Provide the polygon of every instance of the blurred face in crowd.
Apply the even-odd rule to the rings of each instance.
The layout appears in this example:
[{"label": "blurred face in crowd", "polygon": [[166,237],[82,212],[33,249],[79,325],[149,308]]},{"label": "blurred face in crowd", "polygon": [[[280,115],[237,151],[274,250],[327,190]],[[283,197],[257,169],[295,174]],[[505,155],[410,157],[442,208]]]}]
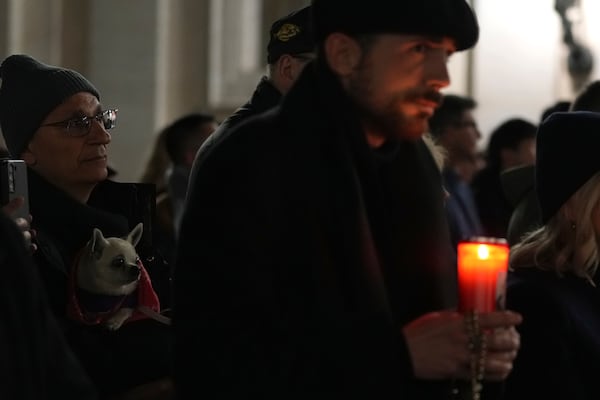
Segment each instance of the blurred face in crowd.
[{"label": "blurred face in crowd", "polygon": [[195,134],[188,148],[185,152],[183,162],[186,167],[191,169],[197,152],[201,146],[216,129],[217,129],[218,125],[216,121],[211,122],[207,122],[199,125]]},{"label": "blurred face in crowd", "polygon": [[[100,120],[91,117],[98,116],[103,111],[97,98],[92,94],[85,92],[79,92],[70,97],[48,114],[30,141],[22,156],[29,166],[48,181],[82,202],[86,202],[93,187],[107,177],[107,145],[111,142],[111,137]],[[88,116],[87,120],[81,119]]]},{"label": "blurred face in crowd", "polygon": [[455,159],[460,159],[472,161],[476,161],[478,157],[478,151],[477,144],[481,136],[475,119],[472,110],[464,110],[457,119],[449,124],[445,129],[443,133],[443,142]]},{"label": "blurred face in crowd", "polygon": [[427,128],[427,121],[441,101],[440,90],[450,84],[447,64],[449,57],[455,50],[454,41],[448,38],[433,38],[419,35],[383,34],[354,39],[342,34],[333,34],[327,39],[350,41],[341,56],[331,55],[328,60],[334,71],[338,73],[347,91],[358,107],[365,128],[368,134],[370,144],[375,147],[391,137],[413,140],[420,138]]},{"label": "blurred face in crowd", "polygon": [[534,137],[520,141],[516,149],[503,149],[501,157],[502,157],[502,168],[505,169],[523,165],[531,165],[535,164],[536,156],[536,141]]}]

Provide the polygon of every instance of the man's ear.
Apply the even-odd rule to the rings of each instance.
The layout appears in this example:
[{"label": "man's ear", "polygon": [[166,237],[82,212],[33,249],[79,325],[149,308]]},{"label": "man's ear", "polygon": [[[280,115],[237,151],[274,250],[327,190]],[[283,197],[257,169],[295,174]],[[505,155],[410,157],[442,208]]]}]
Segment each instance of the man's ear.
[{"label": "man's ear", "polygon": [[278,76],[278,80],[279,84],[285,88],[289,88],[294,82],[296,78],[294,75],[292,60],[292,56],[287,54],[283,54],[276,63],[276,72]]},{"label": "man's ear", "polygon": [[324,44],[325,56],[329,67],[338,75],[342,77],[350,75],[360,63],[362,56],[362,50],[358,42],[354,39],[345,34],[336,32],[329,35],[326,39]]}]

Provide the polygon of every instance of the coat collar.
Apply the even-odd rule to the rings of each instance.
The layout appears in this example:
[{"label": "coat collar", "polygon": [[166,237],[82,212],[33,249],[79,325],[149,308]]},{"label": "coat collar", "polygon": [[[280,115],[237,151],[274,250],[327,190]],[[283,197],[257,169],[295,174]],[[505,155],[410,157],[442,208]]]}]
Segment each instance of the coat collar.
[{"label": "coat collar", "polygon": [[[298,183],[307,176],[326,175],[327,188],[323,186],[321,200],[327,197],[332,204],[325,213],[336,221],[338,231],[355,232],[363,239],[357,246],[361,265],[356,273],[364,284],[368,282],[372,289],[366,299],[381,299],[375,305],[381,312],[390,303],[401,321],[408,321],[424,312],[453,306],[456,302],[454,261],[444,214],[441,174],[423,140],[413,142],[392,138],[384,147],[374,150],[368,144],[359,117],[359,112],[335,75],[322,61],[317,60],[307,66],[294,86],[284,99],[278,116],[284,127],[279,133],[291,135],[291,145],[301,158],[316,151],[322,156],[313,156],[314,162],[301,163],[302,167],[293,174]],[[396,289],[388,293],[381,279],[382,272],[386,283]],[[339,244],[341,251],[347,251],[347,244],[341,236]],[[418,305],[407,306],[406,299],[418,299]],[[389,303],[384,298],[394,296]]]},{"label": "coat collar", "polygon": [[[122,236],[128,232],[128,224],[126,218],[85,204],[80,203],[29,168],[28,173],[29,180],[30,204],[32,218],[32,227],[45,233],[45,236],[53,238],[55,242],[60,243],[60,249],[68,254],[73,254],[83,247],[91,237],[93,228],[99,228],[107,236]],[[95,190],[102,190],[98,186]]]},{"label": "coat collar", "polygon": [[249,102],[249,104],[257,114],[268,110],[278,105],[282,97],[282,95],[269,80],[266,76],[263,76],[256,88]]}]

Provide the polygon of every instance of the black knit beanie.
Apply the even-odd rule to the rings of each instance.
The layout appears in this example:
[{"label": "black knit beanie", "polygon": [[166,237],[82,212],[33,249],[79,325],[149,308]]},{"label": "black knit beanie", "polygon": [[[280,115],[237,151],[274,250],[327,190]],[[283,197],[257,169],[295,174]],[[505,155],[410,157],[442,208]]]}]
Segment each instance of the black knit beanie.
[{"label": "black knit beanie", "polygon": [[542,223],[547,223],[569,199],[574,194],[595,174],[600,171],[600,158],[596,153],[600,146],[600,113],[581,111],[576,112],[555,112],[542,122],[538,129],[537,140],[535,182],[535,187],[542,215]]},{"label": "black knit beanie", "polygon": [[0,89],[0,126],[9,151],[13,157],[20,157],[32,137],[48,114],[72,95],[81,92],[88,92],[100,99],[99,94],[95,87],[84,77],[75,71],[41,63],[27,55],[11,55],[4,60],[0,66],[0,77],[2,81]]}]

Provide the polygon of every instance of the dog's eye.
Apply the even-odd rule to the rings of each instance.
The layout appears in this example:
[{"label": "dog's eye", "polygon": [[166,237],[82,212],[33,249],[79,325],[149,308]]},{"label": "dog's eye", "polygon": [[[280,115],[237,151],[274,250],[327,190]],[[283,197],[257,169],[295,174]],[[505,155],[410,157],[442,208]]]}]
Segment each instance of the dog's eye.
[{"label": "dog's eye", "polygon": [[112,265],[115,267],[119,267],[123,265],[125,263],[125,259],[121,256],[117,257],[118,258],[113,259]]}]

